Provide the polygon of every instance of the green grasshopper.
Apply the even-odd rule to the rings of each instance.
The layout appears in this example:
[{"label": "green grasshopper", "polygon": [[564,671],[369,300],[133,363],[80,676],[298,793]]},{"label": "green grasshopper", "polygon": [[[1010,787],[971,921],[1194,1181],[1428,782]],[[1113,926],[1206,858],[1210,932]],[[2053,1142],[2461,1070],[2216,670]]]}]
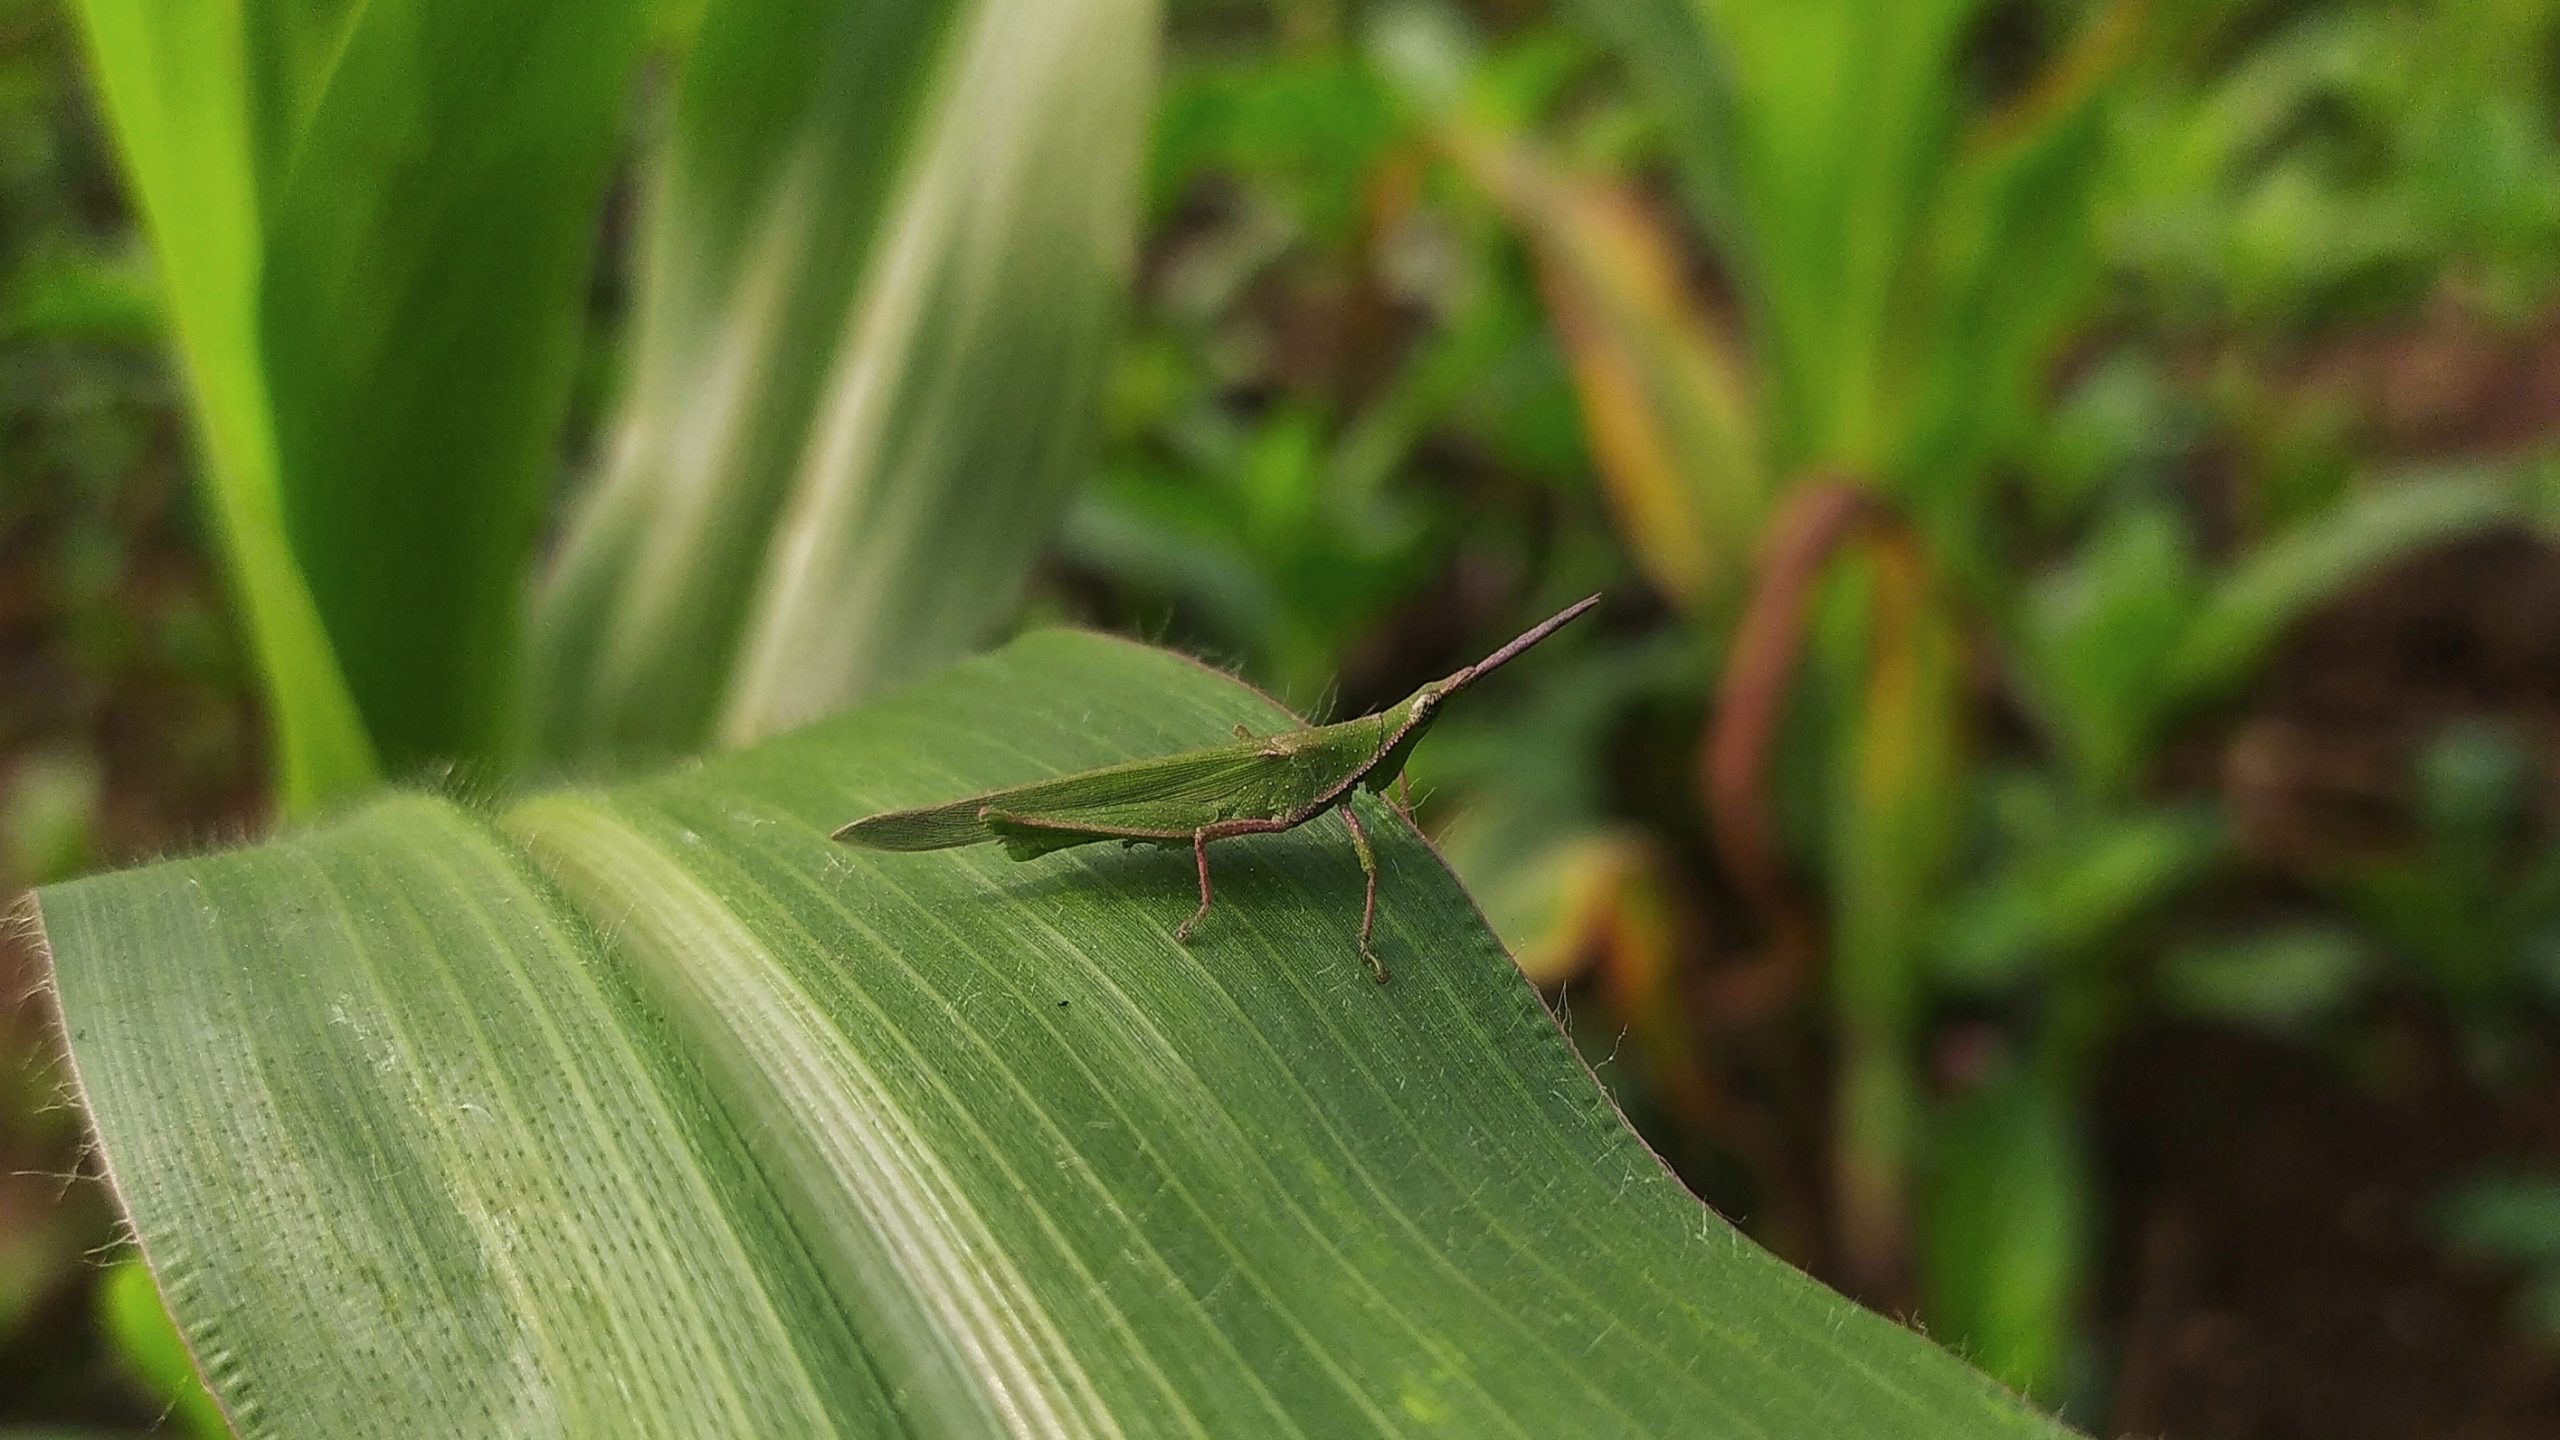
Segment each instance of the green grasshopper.
[{"label": "green grasshopper", "polygon": [[1380,984],[1389,978],[1372,947],[1379,875],[1374,850],[1350,803],[1359,785],[1380,792],[1400,777],[1408,757],[1446,700],[1554,633],[1599,602],[1596,593],[1537,625],[1476,664],[1429,684],[1389,709],[1360,718],[1257,737],[1240,724],[1233,743],[1076,773],[926,807],[883,813],[852,822],[833,834],[839,842],[885,851],[926,851],[995,841],[1017,862],[1091,842],[1190,846],[1195,853],[1200,891],[1199,906],[1174,934],[1184,944],[1211,909],[1213,894],[1207,847],[1213,840],[1291,830],[1335,809],[1342,815],[1367,881],[1358,950]]}]

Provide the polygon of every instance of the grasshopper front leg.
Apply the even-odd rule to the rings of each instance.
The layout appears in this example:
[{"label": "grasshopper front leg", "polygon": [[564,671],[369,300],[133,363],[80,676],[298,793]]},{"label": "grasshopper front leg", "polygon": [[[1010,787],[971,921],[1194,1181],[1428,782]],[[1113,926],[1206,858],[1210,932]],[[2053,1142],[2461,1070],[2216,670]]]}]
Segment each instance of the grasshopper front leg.
[{"label": "grasshopper front leg", "polygon": [[1389,976],[1371,946],[1377,902],[1379,871],[1372,846],[1351,805],[1347,801],[1339,811],[1348,829],[1366,880],[1366,889],[1359,941],[1360,954],[1378,983],[1387,984]]}]

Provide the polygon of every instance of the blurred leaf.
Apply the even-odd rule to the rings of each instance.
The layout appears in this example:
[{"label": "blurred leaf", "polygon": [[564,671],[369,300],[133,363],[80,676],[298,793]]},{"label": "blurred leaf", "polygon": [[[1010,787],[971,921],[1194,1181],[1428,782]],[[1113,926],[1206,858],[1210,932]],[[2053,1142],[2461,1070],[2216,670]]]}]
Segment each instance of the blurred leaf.
[{"label": "blurred leaf", "polygon": [[2372,966],[2369,947],[2354,935],[2335,925],[2312,923],[2274,929],[2250,936],[2182,947],[2166,954],[2157,979],[2166,1001],[2186,1013],[2278,1029],[2293,1029],[2316,1024],[2349,1004],[2369,981]]},{"label": "blurred leaf", "polygon": [[0,788],[0,860],[8,867],[0,873],[31,885],[68,878],[91,867],[97,855],[96,833],[104,778],[97,757],[82,750],[32,754],[18,761]]},{"label": "blurred leaf", "polygon": [[2505,834],[2529,817],[2538,765],[2526,738],[2507,725],[2475,720],[2451,723],[2423,749],[2415,767],[2421,824],[2448,858],[2486,879],[2498,864]]},{"label": "blurred leaf", "polygon": [[2515,1262],[2560,1261],[2560,1177],[2513,1174],[2479,1176],[2443,1197],[2435,1220],[2447,1243],[2460,1252],[2477,1257]]},{"label": "blurred leaf", "polygon": [[1614,46],[1669,125],[1698,219],[1746,312],[1766,464],[1783,473],[1819,468],[1859,473],[1906,494],[1948,567],[1985,565],[1981,486],[1990,463],[2025,441],[2057,345],[2093,296],[2101,262],[2095,203],[2106,117],[2142,11],[2138,2],[2093,6],[2049,66],[2006,111],[1977,117],[1967,44],[1985,7],[1977,0],[1931,0],[1882,8],[1847,0],[1769,6],[1746,0],[1588,0],[1579,11]]},{"label": "blurred leaf", "polygon": [[1981,0],[1916,0],[1881,8],[1860,0],[1811,0],[1775,7],[1744,0],[1587,0],[1580,10],[1627,62],[1639,82],[1673,120],[1671,136],[1698,209],[1749,312],[1751,349],[1760,362],[1770,460],[1783,472],[1809,463],[1872,470],[1894,443],[1896,327],[1907,316],[1932,205],[1946,179],[1961,114],[1956,53]]},{"label": "blurred leaf", "polygon": [[121,150],[134,199],[153,241],[180,358],[187,375],[208,482],[210,510],[265,683],[279,786],[288,809],[304,810],[372,782],[374,750],[287,531],[288,478],[281,473],[262,349],[263,180],[252,128],[257,95],[243,11],[231,6],[155,4],[144,0],[81,0],[79,8],[102,103]]},{"label": "blurred leaf", "polygon": [[2539,458],[2506,466],[2441,469],[2389,477],[2249,553],[2211,594],[2170,661],[2162,691],[2172,703],[2197,704],[2228,694],[2300,616],[2399,557],[2464,536],[2547,521],[2560,462]]},{"label": "blurred leaf", "polygon": [[1343,449],[1317,415],[1289,406],[1235,429],[1179,467],[1136,461],[1116,463],[1071,514],[1063,540],[1071,554],[1142,593],[1174,598],[1285,699],[1314,709],[1346,649],[1374,626],[1382,611],[1426,580],[1435,515],[1403,494],[1363,486],[1344,474]]},{"label": "blurred leaf", "polygon": [[2093,305],[2104,266],[2096,215],[2097,186],[2113,83],[2135,32],[2141,0],[2097,6],[2095,16],[2025,96],[1981,126],[1960,149],[1931,204],[1914,288],[1929,312],[1916,325],[1900,363],[1913,367],[1910,429],[1894,476],[1923,520],[1934,522],[1942,563],[1989,564],[1980,488],[1994,462],[2030,448],[2062,341]]},{"label": "blurred leaf", "polygon": [[[1510,706],[1470,706],[1443,719],[1408,768],[1435,840],[1525,974],[1542,987],[1562,986],[1597,965],[1613,992],[1642,991],[1645,998],[1669,1000],[1692,947],[1674,903],[1679,887],[1666,855],[1643,831],[1612,818],[1610,803],[1627,714],[1649,703],[1692,693],[1702,683],[1693,649],[1675,632],[1648,642],[1595,644],[1570,636],[1551,643],[1566,647],[1543,657],[1542,684]],[[1683,1014],[1658,1014],[1660,1026],[1643,1037],[1667,1049],[1695,1045]]]},{"label": "blurred leaf", "polygon": [[374,752],[389,766],[503,759],[512,723],[523,571],[548,490],[570,370],[583,329],[596,214],[640,40],[639,8],[598,2],[539,6],[387,0],[365,5],[167,6],[83,0],[102,90],[158,248],[178,337],[194,385],[223,541],[246,604],[277,719],[289,802],[304,806],[367,782]]},{"label": "blurred leaf", "polygon": [[2223,824],[2210,808],[2177,807],[2073,817],[2046,834],[2002,836],[1998,868],[1950,902],[1936,928],[1932,968],[1940,981],[1965,989],[1992,990],[2042,978],[2091,956],[2092,950],[2154,910],[2223,853]]},{"label": "blurred leaf", "polygon": [[1469,80],[1484,68],[1468,35],[1444,12],[1406,6],[1376,27],[1372,47],[1407,99],[1428,115],[1438,139],[1527,241],[1538,263],[1541,290],[1573,371],[1592,445],[1620,535],[1653,585],[1674,602],[1693,608],[1732,591],[1750,542],[1763,523],[1771,485],[1754,408],[1738,364],[1685,273],[1686,261],[1665,229],[1627,188],[1567,174],[1515,125],[1471,94]]},{"label": "blurred leaf", "polygon": [[2439,1199],[2434,1225],[2444,1244],[2458,1255],[2520,1268],[2525,1272],[2513,1306],[2519,1320],[2545,1343],[2560,1344],[2560,1179],[2549,1175],[2497,1174],[2476,1177]]},{"label": "blurred leaf", "polygon": [[1105,344],[1129,254],[1157,25],[1152,0],[788,0],[712,9],[696,42],[650,201],[632,379],[612,461],[575,520],[536,617],[539,746],[553,758],[633,757],[753,739],[918,674],[976,643],[1012,610],[1033,557],[1085,467]]},{"label": "blurred leaf", "polygon": [[2045,423],[2030,468],[2034,481],[2026,497],[2040,526],[2058,528],[2073,523],[2134,486],[2156,494],[2172,476],[2194,441],[2196,403],[2181,392],[2159,357],[2137,351],[2106,357],[2063,396]]},{"label": "blurred leaf", "polygon": [[2560,855],[2532,826],[2539,768],[2526,738],[2497,723],[2476,720],[2448,723],[2421,751],[2414,762],[2416,843],[2346,866],[2335,878],[2345,906],[2424,970],[2486,1064],[2502,1064],[2491,1052],[2522,1048],[2518,1000],[2540,988],[2560,921]]},{"label": "blurred leaf", "polygon": [[1363,220],[1369,183],[1387,147],[1401,136],[1391,105],[1374,75],[1344,54],[1258,55],[1239,61],[1210,61],[1183,66],[1169,83],[1154,129],[1150,211],[1161,215],[1203,174],[1250,182],[1268,191],[1277,209],[1328,245],[1350,244]]},{"label": "blurred leaf", "polygon": [[1997,1378],[2028,1393],[2051,1396],[2066,1375],[2080,1331],[2081,1287],[2094,1255],[2097,1199],[2087,1147],[2066,1092],[2015,1066],[1944,1108],[1935,1129],[1925,1230],[1923,1315],[1933,1333],[1944,1336]]},{"label": "blurred leaf", "polygon": [[1734,589],[1751,539],[1764,525],[1772,481],[1761,455],[1756,421],[1741,374],[1681,273],[1681,260],[1650,217],[1627,192],[1539,176],[1526,154],[1514,152],[1504,187],[1515,218],[1536,240],[1549,310],[1571,361],[1597,461],[1620,533],[1649,580],[1672,601],[1693,608]]},{"label": "blurred leaf", "polygon": [[0,335],[17,341],[82,340],[119,343],[159,342],[168,332],[163,295],[146,253],[42,255],[18,263],[0,299]]},{"label": "blurred leaf", "polygon": [[125,1362],[167,1411],[161,1427],[210,1440],[226,1440],[234,1432],[198,1375],[196,1363],[164,1307],[149,1269],[139,1260],[125,1260],[111,1267],[98,1282],[101,1324]]},{"label": "blurred leaf", "polygon": [[560,427],[584,330],[602,191],[618,148],[648,7],[609,0],[524,5],[507,0],[380,0],[312,6],[265,0],[249,6],[250,64],[298,62],[306,69],[263,97],[295,108],[260,179],[266,241],[261,291],[261,340],[293,546],[381,757],[398,771],[441,759],[503,764],[517,741],[525,576],[557,472]]},{"label": "blurred leaf", "polygon": [[2152,756],[2166,696],[2161,681],[2205,599],[2205,581],[2181,516],[2164,505],[2142,505],[2112,510],[2072,562],[2037,585],[2026,598],[2017,657],[2041,719],[2051,728],[2075,781],[2093,796],[2128,794]]},{"label": "blurred leaf", "polygon": [[1377,804],[1391,988],[1374,987],[1349,952],[1361,881],[1337,835],[1312,830],[1228,850],[1218,910],[1191,952],[1169,940],[1191,886],[1187,857],[1108,850],[1016,867],[985,851],[897,856],[851,853],[824,838],[846,816],[1285,722],[1272,704],[1183,659],[1085,635],[1043,633],[838,722],[639,786],[539,796],[491,817],[402,796],[281,843],[42,891],[66,1027],[103,1149],[179,1322],[248,1436],[521,1432],[692,1434],[1669,1434],[2060,1435],[1910,1331],[1844,1304],[1748,1244],[1688,1195],[1620,1120],[1429,851]]},{"label": "blurred leaf", "polygon": [[1831,812],[1824,832],[1832,935],[1828,981],[1842,1067],[1835,1117],[1837,1207],[1844,1256],[1861,1284],[1887,1290],[1905,1278],[1910,1169],[1921,1143],[1916,1051],[1929,924],[1946,874],[1967,773],[1960,640],[1935,579],[1927,573],[1907,534],[1892,534],[1869,545],[1863,566],[1844,572],[1840,595],[1862,601],[1856,609],[1835,609],[1817,654],[1832,667],[1858,656],[1857,708],[1833,737]]}]

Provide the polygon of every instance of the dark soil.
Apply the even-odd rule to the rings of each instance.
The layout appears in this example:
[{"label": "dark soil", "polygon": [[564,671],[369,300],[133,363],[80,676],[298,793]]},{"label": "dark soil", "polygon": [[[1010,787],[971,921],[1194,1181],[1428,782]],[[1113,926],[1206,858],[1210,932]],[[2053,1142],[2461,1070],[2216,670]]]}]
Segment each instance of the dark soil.
[{"label": "dark soil", "polygon": [[2560,1435],[2560,1350],[2526,1337],[2511,1320],[2513,1278],[2449,1258],[2432,1237],[2428,1215],[2447,1187],[2486,1171],[2534,1163],[2560,1170],[2560,1088],[2548,1085],[2477,1088],[2417,1026],[2403,1026],[2384,1080],[2359,1086],[2334,1059],[2275,1042],[2197,1030],[2158,1031],[2133,1046],[2111,1073],[2102,1100],[2113,1206],[2109,1273],[2119,1370],[2109,1433],[2201,1440],[2510,1440]]},{"label": "dark soil", "polygon": [[[2560,1036],[2535,1037],[2541,1071],[2483,1084],[2460,1063],[2435,1011],[2414,1009],[2327,1034],[2322,1046],[2180,1026],[2137,1032],[2110,1071],[2099,1100],[2110,1209],[2101,1344],[2117,1363],[2106,1433],[2197,1440],[2504,1440],[2560,1436],[2560,1347],[2534,1339],[2514,1318],[2516,1276],[2448,1255],[2430,1217],[2450,1188],[2489,1172],[2560,1173]],[[2245,713],[2205,746],[2218,754],[2218,784],[2258,886],[2280,901],[2316,894],[2321,875],[2394,853],[2412,840],[2413,761],[2452,722],[2492,719],[2523,740],[2537,765],[2526,809],[2544,846],[2560,826],[2560,550],[2522,533],[2483,537],[2409,558],[2304,623],[2264,674]],[[2501,339],[2437,316],[2408,335],[2378,337],[2309,366],[2308,382],[2342,389],[2368,421],[2369,450],[2416,459],[2499,452],[2551,431],[2560,412],[2560,327]]]}]

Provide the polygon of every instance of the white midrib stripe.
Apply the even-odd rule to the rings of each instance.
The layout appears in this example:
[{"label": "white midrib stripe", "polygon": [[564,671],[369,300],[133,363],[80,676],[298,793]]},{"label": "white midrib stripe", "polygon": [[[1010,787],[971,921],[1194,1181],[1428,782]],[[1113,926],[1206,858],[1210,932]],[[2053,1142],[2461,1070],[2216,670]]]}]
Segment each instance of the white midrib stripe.
[{"label": "white midrib stripe", "polygon": [[[530,839],[556,863],[590,869],[615,889],[649,898],[647,926],[626,922],[619,941],[650,963],[650,974],[684,992],[669,997],[668,1013],[701,1015],[743,1040],[758,1063],[754,1078],[771,1086],[790,1114],[826,1119],[794,1132],[816,1150],[829,1182],[859,1206],[944,1353],[975,1379],[1008,1433],[1025,1436],[1120,1433],[1118,1425],[1028,1284],[931,1147],[908,1124],[891,1091],[847,1046],[810,1044],[809,1035],[835,1032],[778,960],[685,870],[621,823],[588,807],[553,807]],[[576,833],[575,853],[558,844],[562,828]]]}]

